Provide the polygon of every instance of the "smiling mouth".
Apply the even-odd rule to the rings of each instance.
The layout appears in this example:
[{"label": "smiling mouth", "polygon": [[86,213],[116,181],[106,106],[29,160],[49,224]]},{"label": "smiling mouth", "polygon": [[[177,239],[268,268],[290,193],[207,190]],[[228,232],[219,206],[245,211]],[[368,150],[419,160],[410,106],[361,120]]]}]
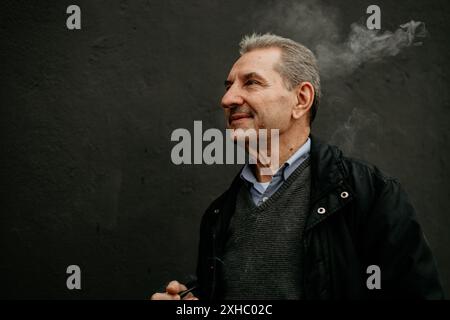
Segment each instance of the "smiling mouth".
[{"label": "smiling mouth", "polygon": [[236,113],[232,115],[231,115],[229,119],[230,119],[230,123],[233,123],[231,122],[235,121],[243,119],[251,118],[253,117],[249,114],[245,113]]}]

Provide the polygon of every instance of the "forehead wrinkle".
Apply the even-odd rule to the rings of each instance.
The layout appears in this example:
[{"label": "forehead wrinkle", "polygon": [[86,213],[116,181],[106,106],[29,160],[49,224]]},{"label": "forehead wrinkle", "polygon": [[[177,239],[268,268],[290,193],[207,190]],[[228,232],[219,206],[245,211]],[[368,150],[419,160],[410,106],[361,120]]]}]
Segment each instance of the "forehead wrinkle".
[{"label": "forehead wrinkle", "polygon": [[[260,72],[253,71],[252,69],[258,69],[264,72],[269,72],[273,71],[279,76],[281,76],[276,67],[280,64],[281,52],[278,48],[266,48],[264,49],[256,49],[245,54],[238,59],[233,66],[228,76],[226,81],[234,81],[231,79],[240,78],[248,79],[249,75],[256,76],[268,82],[271,77],[267,75],[264,75]],[[271,50],[275,50],[276,57],[275,61],[270,61],[270,57],[264,55],[263,53],[273,51]],[[264,62],[273,62],[269,64]],[[244,77],[240,74],[244,73]],[[245,71],[240,71],[243,69]],[[265,60],[268,59],[269,61]]]}]

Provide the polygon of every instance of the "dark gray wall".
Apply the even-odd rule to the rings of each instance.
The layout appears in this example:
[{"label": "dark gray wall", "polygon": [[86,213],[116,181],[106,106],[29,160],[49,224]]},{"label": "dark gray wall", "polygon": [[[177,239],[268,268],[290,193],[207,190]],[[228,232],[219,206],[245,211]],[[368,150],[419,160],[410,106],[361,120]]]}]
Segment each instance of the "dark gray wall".
[{"label": "dark gray wall", "polygon": [[[193,120],[202,120],[204,128],[223,128],[222,112],[219,106],[225,77],[237,54],[237,44],[242,35],[254,31],[270,31],[291,37],[313,47],[322,41],[325,32],[287,21],[275,8],[275,1],[106,1],[3,1],[0,20],[1,50],[1,235],[1,297],[8,298],[144,298],[170,279],[180,279],[194,272],[200,217],[210,202],[225,189],[237,171],[238,166],[174,166],[170,159],[172,131],[177,128],[193,129]],[[410,195],[434,253],[447,291],[450,287],[449,149],[450,145],[449,52],[449,1],[396,1],[376,1],[382,10],[382,29],[391,31],[410,19],[425,21],[429,34],[422,46],[406,48],[396,56],[361,65],[346,76],[325,77],[323,84],[324,97],[313,130],[317,135],[340,146],[349,154],[373,163],[400,180]],[[352,22],[359,21],[372,1],[349,0],[344,3],[316,2],[324,20],[335,19],[335,36],[344,40]],[[82,30],[70,31],[65,28],[66,9],[69,4],[79,4],[82,11]],[[82,267],[82,291],[66,290],[66,267],[73,263]]]}]

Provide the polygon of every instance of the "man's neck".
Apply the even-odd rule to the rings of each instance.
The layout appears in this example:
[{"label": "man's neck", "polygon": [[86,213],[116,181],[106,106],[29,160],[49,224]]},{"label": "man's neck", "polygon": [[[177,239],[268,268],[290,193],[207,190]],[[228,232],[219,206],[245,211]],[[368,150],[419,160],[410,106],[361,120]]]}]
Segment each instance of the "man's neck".
[{"label": "man's neck", "polygon": [[[280,135],[279,148],[279,163],[278,161],[279,167],[277,168],[271,168],[274,173],[302,146],[305,144],[309,136],[309,129],[307,134],[302,135],[301,138],[291,139],[288,141],[284,141]],[[253,167],[253,172],[258,182],[268,182],[272,180],[272,175],[264,175],[261,173],[263,168],[267,168],[267,166],[263,165],[258,161]]]}]

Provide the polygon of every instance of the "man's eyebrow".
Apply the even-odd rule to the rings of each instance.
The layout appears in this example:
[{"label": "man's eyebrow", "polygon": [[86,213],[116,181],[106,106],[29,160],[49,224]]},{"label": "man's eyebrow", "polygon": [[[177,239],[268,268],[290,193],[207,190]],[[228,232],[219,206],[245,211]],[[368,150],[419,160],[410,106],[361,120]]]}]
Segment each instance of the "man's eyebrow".
[{"label": "man's eyebrow", "polygon": [[[253,78],[258,78],[262,80],[265,80],[265,78],[256,72],[250,72],[248,73],[247,73],[242,76],[244,80],[247,80]],[[233,81],[229,80],[225,80],[224,83],[225,87],[229,86],[233,84]]]},{"label": "man's eyebrow", "polygon": [[247,79],[254,78],[258,78],[263,79],[265,78],[261,76],[261,75],[256,72],[251,72],[244,74],[243,78],[247,80]]}]

